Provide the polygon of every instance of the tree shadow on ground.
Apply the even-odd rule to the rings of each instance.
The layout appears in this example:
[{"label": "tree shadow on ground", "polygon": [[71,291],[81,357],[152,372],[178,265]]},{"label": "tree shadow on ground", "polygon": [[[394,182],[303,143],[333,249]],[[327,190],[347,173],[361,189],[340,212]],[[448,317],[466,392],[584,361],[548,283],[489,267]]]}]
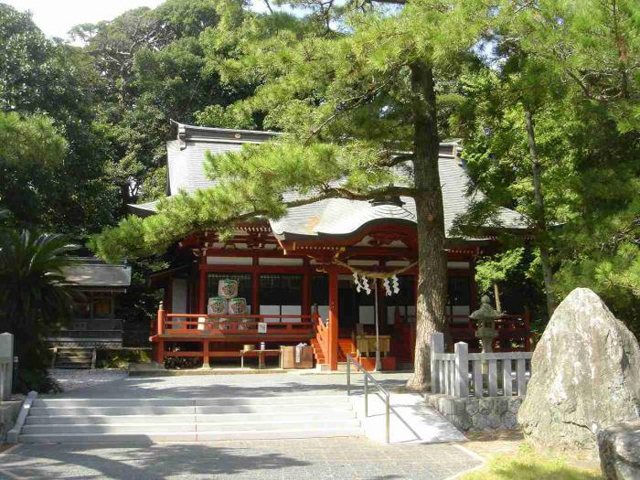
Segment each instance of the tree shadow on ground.
[{"label": "tree shadow on ground", "polygon": [[199,444],[167,444],[141,445],[122,449],[106,446],[85,446],[67,445],[50,445],[35,452],[29,447],[24,447],[6,456],[0,469],[0,477],[4,474],[13,478],[66,478],[72,471],[75,478],[104,478],[120,480],[143,479],[155,479],[176,476],[192,477],[197,476],[213,477],[223,475],[234,475],[255,472],[257,478],[264,478],[265,471],[278,471],[294,467],[305,467],[311,463],[286,456],[281,453],[265,453],[241,447],[230,448]]},{"label": "tree shadow on ground", "polygon": [[[189,398],[197,397],[204,398],[215,398],[262,397],[323,394],[343,394],[346,390],[346,379],[342,376],[326,376],[306,375],[296,378],[289,374],[250,375],[239,375],[184,376],[176,377],[129,377],[111,382],[76,389],[56,396],[58,398]],[[385,378],[381,381],[386,388],[392,388],[404,384],[405,379]],[[357,391],[362,389],[360,379],[352,374],[353,390]]]}]

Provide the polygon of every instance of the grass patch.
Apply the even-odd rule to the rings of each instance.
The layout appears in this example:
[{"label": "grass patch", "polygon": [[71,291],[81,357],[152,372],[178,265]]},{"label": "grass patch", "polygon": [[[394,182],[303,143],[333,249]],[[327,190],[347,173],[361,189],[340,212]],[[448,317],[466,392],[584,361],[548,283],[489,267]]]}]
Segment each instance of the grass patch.
[{"label": "grass patch", "polygon": [[580,468],[570,465],[563,457],[556,455],[543,454],[535,450],[530,446],[525,444],[520,446],[515,455],[501,454],[495,456],[490,459],[486,466],[481,469],[462,476],[462,480],[594,480],[603,478],[600,472]]},{"label": "grass patch", "polygon": [[123,348],[121,349],[101,350],[97,350],[96,355],[96,368],[127,368],[130,363],[149,363],[151,360],[151,349],[133,348]]}]

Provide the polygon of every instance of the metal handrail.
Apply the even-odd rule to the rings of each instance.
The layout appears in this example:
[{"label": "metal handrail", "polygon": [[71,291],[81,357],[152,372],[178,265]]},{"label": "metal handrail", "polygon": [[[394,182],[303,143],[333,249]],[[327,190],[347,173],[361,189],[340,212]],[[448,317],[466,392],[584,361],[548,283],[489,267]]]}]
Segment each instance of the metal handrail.
[{"label": "metal handrail", "polygon": [[365,370],[363,366],[349,354],[346,355],[347,363],[347,395],[350,396],[351,392],[351,363],[363,374],[364,380],[364,395],[365,417],[368,417],[368,406],[369,380],[373,383],[378,390],[379,391],[374,393],[382,400],[385,402],[385,440],[387,444],[390,443],[390,394],[369,372]]}]

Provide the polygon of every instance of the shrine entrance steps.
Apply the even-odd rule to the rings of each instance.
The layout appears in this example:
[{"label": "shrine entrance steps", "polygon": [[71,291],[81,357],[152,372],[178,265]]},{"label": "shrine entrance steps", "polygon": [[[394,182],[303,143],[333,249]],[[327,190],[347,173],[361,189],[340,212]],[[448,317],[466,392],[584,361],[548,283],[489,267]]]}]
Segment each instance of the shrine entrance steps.
[{"label": "shrine entrance steps", "polygon": [[90,369],[95,367],[95,361],[96,349],[93,347],[57,347],[54,351],[54,356],[53,367],[60,369]]},{"label": "shrine entrance steps", "polygon": [[[346,359],[347,353],[353,357],[356,357],[356,348],[352,338],[338,338],[338,371],[342,372],[346,371]],[[329,371],[329,368],[325,354],[316,338],[315,337],[310,340],[315,360],[319,370],[324,371]]]},{"label": "shrine entrance steps", "polygon": [[36,399],[30,410],[18,440],[24,443],[116,443],[207,442],[224,440],[284,439],[362,436],[363,432],[348,396],[342,395],[279,396],[254,398],[142,398],[134,399],[83,398]]}]

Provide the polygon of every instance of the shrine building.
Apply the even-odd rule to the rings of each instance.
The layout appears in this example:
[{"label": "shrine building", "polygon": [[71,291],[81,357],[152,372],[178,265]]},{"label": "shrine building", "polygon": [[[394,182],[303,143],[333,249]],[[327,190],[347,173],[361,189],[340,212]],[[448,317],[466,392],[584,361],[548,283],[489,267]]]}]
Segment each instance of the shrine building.
[{"label": "shrine building", "polygon": [[[171,358],[190,357],[202,360],[204,366],[236,361],[251,344],[277,356],[280,346],[308,343],[313,347],[313,361],[320,368],[336,370],[348,353],[358,357],[362,364],[373,369],[377,321],[377,343],[382,355],[382,369],[411,368],[415,345],[417,255],[416,212],[413,198],[403,197],[384,203],[335,198],[293,208],[279,221],[259,217],[236,226],[232,239],[222,241],[214,231],[200,231],[189,236],[170,248],[171,267],[151,275],[150,284],[164,290],[164,298],[151,332],[154,360],[162,363]],[[469,182],[458,142],[447,142],[440,144],[439,168],[443,193],[448,271],[447,323],[452,341],[468,341],[471,349],[479,347],[469,315],[480,304],[474,277],[476,259],[501,249],[496,237],[499,228],[525,234],[528,225],[520,213],[500,207],[497,222],[486,226],[479,238],[461,238],[451,235],[454,219],[467,211],[473,199],[467,195]],[[169,196],[213,186],[216,182],[205,175],[206,155],[240,150],[245,143],[260,143],[273,139],[277,133],[200,127],[176,123],[177,137],[167,142]],[[525,312],[506,312],[499,321],[494,350],[529,350],[529,318]],[[215,304],[221,279],[237,281],[236,304],[246,306],[243,313],[211,313],[211,302]],[[142,216],[154,215],[158,202],[131,205],[133,213]]]}]

